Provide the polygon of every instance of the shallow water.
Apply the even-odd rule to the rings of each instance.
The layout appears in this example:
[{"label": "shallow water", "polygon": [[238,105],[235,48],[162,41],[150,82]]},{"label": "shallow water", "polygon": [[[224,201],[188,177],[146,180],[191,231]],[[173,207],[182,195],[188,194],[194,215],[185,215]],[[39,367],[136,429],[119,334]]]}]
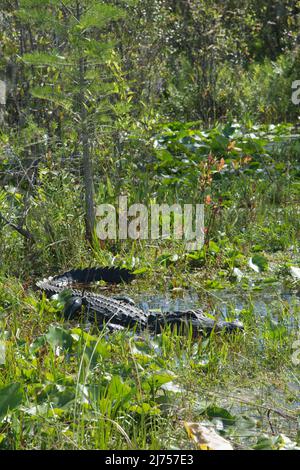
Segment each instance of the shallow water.
[{"label": "shallow water", "polygon": [[180,294],[167,293],[163,294],[159,293],[143,292],[134,296],[134,299],[139,307],[147,314],[150,310],[166,312],[169,311],[179,311],[196,308],[200,308],[209,313],[220,315],[225,320],[233,316],[240,317],[243,311],[251,309],[254,314],[263,319],[268,316],[275,322],[284,310],[288,309],[289,315],[286,316],[286,321],[290,328],[299,327],[300,313],[300,296],[296,292],[290,291],[286,291],[283,286],[279,287],[278,285],[257,291],[233,290],[226,289],[217,291],[206,291],[205,294],[200,296],[194,289]]}]

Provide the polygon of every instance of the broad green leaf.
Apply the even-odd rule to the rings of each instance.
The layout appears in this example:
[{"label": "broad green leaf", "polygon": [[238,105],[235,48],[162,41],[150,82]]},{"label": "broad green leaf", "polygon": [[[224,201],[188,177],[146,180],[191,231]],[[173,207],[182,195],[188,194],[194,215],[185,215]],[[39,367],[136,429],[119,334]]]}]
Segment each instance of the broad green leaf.
[{"label": "broad green leaf", "polygon": [[32,354],[36,353],[39,350],[45,345],[46,341],[46,339],[44,335],[37,337],[30,345],[30,347],[29,349]]},{"label": "broad green leaf", "polygon": [[263,255],[257,254],[250,259],[249,263],[249,267],[251,267],[254,271],[259,272],[266,271],[268,267],[268,261]]},{"label": "broad green leaf", "polygon": [[210,406],[203,410],[202,414],[204,414],[210,418],[220,418],[224,420],[225,424],[232,424],[234,423],[236,419],[229,411],[224,408],[219,407],[214,405],[215,406]]},{"label": "broad green leaf", "polygon": [[276,444],[275,446],[276,441],[276,437],[270,437],[263,435],[257,439],[257,442],[253,447],[254,450],[276,450]]},{"label": "broad green leaf", "polygon": [[58,392],[50,398],[51,403],[52,403],[58,408],[63,408],[70,404],[74,399],[75,397],[75,390],[71,387],[69,387],[64,390],[60,391],[56,391]]},{"label": "broad green leaf", "polygon": [[73,339],[71,334],[67,331],[60,327],[50,326],[49,330],[45,337],[50,345],[53,349],[56,352],[58,347],[59,348],[63,350],[70,350],[72,346],[73,342]]},{"label": "broad green leaf", "polygon": [[252,257],[252,263],[258,266],[261,271],[266,271],[268,267],[268,260],[263,256],[259,254],[257,254]]},{"label": "broad green leaf", "polygon": [[22,402],[23,394],[20,383],[13,383],[7,386],[0,387],[0,419],[6,416],[9,411],[14,409],[18,407]]},{"label": "broad green leaf", "polygon": [[164,372],[160,373],[155,373],[151,374],[143,384],[143,385],[145,389],[152,389],[152,388],[156,389],[161,388],[161,386],[165,384],[173,381],[175,377],[173,373],[167,372]]},{"label": "broad green leaf", "polygon": [[218,253],[220,252],[220,248],[219,247],[215,242],[211,241],[209,241],[209,251],[217,254]]}]

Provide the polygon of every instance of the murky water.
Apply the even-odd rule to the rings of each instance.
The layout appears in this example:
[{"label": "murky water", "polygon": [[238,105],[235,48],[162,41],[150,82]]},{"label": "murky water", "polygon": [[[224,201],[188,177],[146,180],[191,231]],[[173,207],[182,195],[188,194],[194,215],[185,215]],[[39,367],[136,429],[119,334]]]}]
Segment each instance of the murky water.
[{"label": "murky water", "polygon": [[179,311],[196,308],[200,308],[212,314],[217,314],[225,320],[233,316],[240,317],[245,310],[251,310],[258,317],[264,318],[268,316],[275,322],[282,317],[283,311],[289,311],[284,319],[290,328],[297,328],[300,324],[300,295],[292,291],[287,291],[282,287],[277,285],[260,291],[228,290],[210,291],[201,296],[194,290],[183,292],[179,294],[169,293],[160,294],[148,292],[143,292],[134,296],[134,299],[139,307],[146,313],[151,310],[164,312],[171,311]]},{"label": "murky water", "polygon": [[88,285],[88,290],[108,296],[121,295],[128,296],[133,299],[137,306],[141,308],[145,313],[154,312],[168,312],[183,311],[191,309],[201,309],[204,313],[208,313],[216,316],[220,319],[231,321],[235,319],[243,320],[245,312],[249,312],[263,323],[266,317],[272,320],[273,324],[279,323],[291,329],[298,329],[300,334],[300,292],[277,282],[278,283],[267,285],[263,285],[259,288],[253,283],[247,288],[236,287],[224,289],[212,290],[198,288],[182,289],[174,289],[173,291],[161,292],[151,290],[138,292],[131,289],[121,291],[109,288],[96,286],[92,288]]},{"label": "murky water", "polygon": [[[259,291],[253,283],[254,288],[244,289],[236,287],[231,289],[216,290],[196,289],[192,288],[188,290],[181,289],[165,292],[150,290],[136,293],[132,288],[125,289],[120,292],[118,288],[95,290],[107,296],[120,294],[129,295],[145,313],[156,311],[160,312],[181,311],[189,309],[201,308],[204,312],[217,315],[225,320],[239,319],[245,323],[248,313],[257,327],[255,337],[251,338],[252,343],[256,341],[257,350],[264,359],[264,351],[268,351],[268,339],[269,329],[275,329],[274,341],[277,341],[276,328],[284,326],[285,332],[291,332],[293,337],[300,329],[300,294],[295,290],[289,289],[283,284],[278,283],[262,287]],[[298,373],[291,366],[291,358],[288,358],[286,364],[281,371],[282,377],[287,379],[272,382],[262,379],[255,378],[251,386],[235,384],[230,390],[225,390],[216,384],[214,389],[210,390],[208,395],[202,394],[193,406],[194,410],[205,408],[211,404],[211,393],[214,397],[218,405],[228,410],[241,421],[246,417],[257,423],[253,428],[246,425],[240,429],[238,424],[232,431],[233,439],[238,439],[245,448],[256,443],[257,433],[260,429],[276,434],[283,433],[295,440],[300,428],[296,416],[300,406],[300,383]],[[160,349],[159,340],[154,339],[151,344],[159,354]],[[241,357],[241,368],[248,358]],[[221,424],[218,419],[216,425]]]}]

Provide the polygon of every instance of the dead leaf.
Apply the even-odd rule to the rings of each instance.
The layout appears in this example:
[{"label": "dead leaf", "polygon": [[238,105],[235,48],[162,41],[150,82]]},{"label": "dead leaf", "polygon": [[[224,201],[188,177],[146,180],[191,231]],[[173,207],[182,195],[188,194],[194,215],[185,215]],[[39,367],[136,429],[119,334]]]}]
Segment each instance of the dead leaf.
[{"label": "dead leaf", "polygon": [[195,423],[185,422],[184,425],[188,435],[190,439],[194,441],[199,449],[200,450],[234,450],[230,442],[226,440],[218,434],[213,428],[209,428],[199,423]]},{"label": "dead leaf", "polygon": [[236,141],[231,141],[228,145],[227,150],[229,151],[234,149],[236,144]]},{"label": "dead leaf", "polygon": [[205,199],[205,203],[206,205],[210,205],[212,201],[211,196],[209,195],[207,195]]}]

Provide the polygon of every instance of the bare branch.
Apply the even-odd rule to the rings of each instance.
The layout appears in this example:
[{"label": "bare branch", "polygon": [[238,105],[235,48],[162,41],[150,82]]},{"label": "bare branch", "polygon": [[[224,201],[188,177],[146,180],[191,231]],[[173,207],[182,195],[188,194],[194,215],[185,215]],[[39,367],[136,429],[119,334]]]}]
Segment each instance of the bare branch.
[{"label": "bare branch", "polygon": [[3,220],[5,224],[9,226],[20,234],[28,240],[35,241],[33,235],[26,229],[24,227],[18,226],[7,219],[0,213],[0,220]]}]

